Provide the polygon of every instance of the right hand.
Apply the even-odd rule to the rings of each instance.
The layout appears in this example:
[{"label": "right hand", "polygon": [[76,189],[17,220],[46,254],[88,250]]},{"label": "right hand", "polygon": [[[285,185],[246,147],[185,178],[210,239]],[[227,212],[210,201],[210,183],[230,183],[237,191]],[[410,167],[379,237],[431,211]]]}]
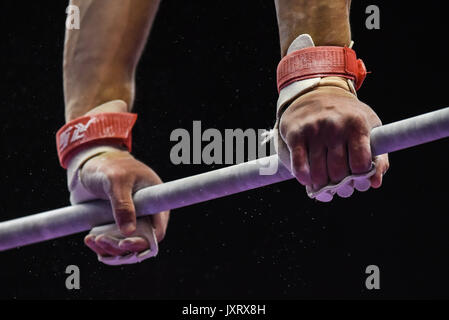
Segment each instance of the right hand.
[{"label": "right hand", "polygon": [[[382,124],[375,112],[367,105],[358,100],[356,96],[341,87],[333,85],[329,82],[325,85],[319,86],[297,98],[284,112],[280,120],[279,129],[280,137],[278,137],[279,147],[278,153],[282,163],[288,168],[301,184],[309,186],[314,192],[329,184],[337,184],[349,175],[366,174],[370,169],[373,160],[377,171],[370,178],[371,187],[376,188],[381,187],[383,175],[389,168],[388,154],[372,157],[370,143],[370,134],[372,129]],[[329,81],[346,84],[346,79],[328,77]]]},{"label": "right hand", "polygon": [[[133,235],[136,230],[136,214],[132,196],[136,191],[142,188],[163,183],[154,171],[141,162],[135,159],[129,152],[118,150],[103,153],[88,160],[81,169],[80,176],[81,181],[85,188],[94,194],[100,199],[109,200],[111,204],[114,218],[120,231],[126,238],[121,240],[105,235],[98,235],[88,234],[85,238],[85,244],[100,256],[119,256],[128,254],[131,252],[140,252],[148,249],[150,245],[145,238]],[[152,222],[158,243],[164,238],[169,218],[169,211],[165,211],[151,216]]]}]

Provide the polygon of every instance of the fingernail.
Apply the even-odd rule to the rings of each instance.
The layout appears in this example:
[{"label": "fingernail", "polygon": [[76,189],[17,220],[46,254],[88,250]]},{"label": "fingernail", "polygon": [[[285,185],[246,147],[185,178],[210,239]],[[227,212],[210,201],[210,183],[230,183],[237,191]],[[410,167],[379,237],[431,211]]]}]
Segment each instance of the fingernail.
[{"label": "fingernail", "polygon": [[98,241],[101,243],[106,244],[112,244],[115,242],[107,236],[106,235],[102,235],[98,237],[97,240]]},{"label": "fingernail", "polygon": [[86,243],[93,244],[95,241],[95,237],[93,236],[89,236],[85,238],[85,243],[88,244]]},{"label": "fingernail", "polygon": [[122,249],[127,249],[129,245],[133,244],[133,241],[126,239],[119,241],[119,248]]}]

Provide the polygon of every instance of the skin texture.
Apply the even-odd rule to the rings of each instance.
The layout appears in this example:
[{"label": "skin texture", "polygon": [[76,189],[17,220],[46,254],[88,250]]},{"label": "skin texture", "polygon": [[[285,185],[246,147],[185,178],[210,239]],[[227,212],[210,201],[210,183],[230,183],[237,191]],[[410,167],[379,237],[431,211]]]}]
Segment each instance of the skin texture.
[{"label": "skin texture", "polygon": [[[64,51],[64,85],[66,122],[83,115],[102,112],[126,112],[131,110],[134,98],[135,76],[136,67],[144,47],[159,4],[157,0],[72,0],[70,4],[79,6],[81,22],[79,30],[67,30]],[[125,151],[117,151],[104,153],[87,161],[81,170],[81,180],[85,187],[97,194],[99,198],[110,200],[116,222],[125,239],[119,241],[103,235],[93,236],[87,235],[84,242],[96,253],[102,255],[122,255],[133,251],[141,252],[150,246],[144,238],[133,236],[136,226],[135,209],[132,200],[132,194],[140,188],[162,183],[155,172]],[[151,217],[158,241],[162,241],[167,228],[169,213],[163,212]]]},{"label": "skin texture", "polygon": [[71,0],[70,4],[78,6],[80,10],[80,30],[66,30],[63,65],[64,75],[65,111],[67,121],[71,120],[83,115],[92,109],[104,103],[118,99],[123,100],[127,105],[128,111],[131,110],[134,98],[135,78],[136,67],[142,52],[159,5],[159,0],[114,0],[110,1],[98,0]]},{"label": "skin texture", "polygon": [[383,174],[388,170],[389,164],[387,155],[378,156],[372,159],[369,134],[373,128],[381,125],[381,121],[371,108],[357,99],[352,94],[341,88],[332,86],[321,86],[301,96],[290,105],[282,115],[279,128],[282,139],[279,150],[281,161],[289,167],[299,182],[316,190],[330,183],[337,183],[351,173],[356,174],[367,172],[371,166],[371,160],[376,164],[376,172],[371,178],[371,186],[377,188],[381,186]]},{"label": "skin texture", "polygon": [[[381,121],[374,111],[351,93],[345,79],[336,77],[328,77],[321,81],[320,85],[311,91],[300,96],[280,113],[278,151],[281,161],[295,176],[301,184],[311,186],[313,190],[317,190],[331,182],[335,184],[351,173],[355,174],[368,172],[372,160],[376,166],[376,172],[371,178],[371,186],[377,188],[381,186],[383,174],[389,169],[388,155],[384,155],[372,158],[369,136],[371,129],[381,125]],[[310,34],[316,46],[348,46],[351,40],[349,17],[350,0],[275,0],[276,6],[281,48],[281,56],[285,55],[290,44],[298,35],[306,33]]]},{"label": "skin texture", "polygon": [[[72,0],[71,4],[79,6],[81,14],[81,30],[67,30],[64,54],[64,71],[65,113],[67,122],[89,112],[104,112],[114,110],[130,111],[134,100],[134,78],[137,64],[145,44],[159,4],[158,0]],[[350,173],[361,173],[367,171],[372,160],[369,142],[369,132],[373,127],[381,125],[380,120],[372,109],[350,93],[345,81],[339,78],[324,81],[320,86],[296,99],[280,116],[279,154],[283,163],[294,173],[299,182],[317,189],[331,182],[337,182]],[[110,200],[114,210],[114,216],[121,231],[128,238],[119,241],[103,236],[87,236],[85,242],[92,250],[101,255],[119,255],[132,251],[141,251],[148,247],[146,240],[132,235],[135,228],[135,214],[132,199],[132,193],[145,186],[162,183],[156,173],[125,151],[104,153],[87,161],[81,171],[82,183],[101,198]],[[340,46],[349,45],[351,38],[349,22],[350,0],[275,0],[282,57],[286,54],[287,48],[299,34],[309,33],[317,46],[329,45]],[[383,173],[388,169],[388,157],[384,155],[374,159],[377,168],[376,173],[371,179],[371,186],[377,187],[381,186]],[[159,241],[164,236],[168,221],[168,211],[154,216],[153,221]]]},{"label": "skin texture", "polygon": [[351,38],[349,19],[349,10],[351,1],[345,0],[275,0],[280,39],[281,51],[282,56],[285,55],[289,46],[294,39],[301,34],[308,33],[314,41],[316,46],[322,46],[326,45],[333,46],[342,46],[349,45]]},{"label": "skin texture", "polygon": [[[86,163],[83,168],[81,174],[81,178],[83,185],[96,194],[99,198],[111,201],[115,220],[120,227],[121,233],[128,238],[120,240],[102,235],[97,236],[89,235],[85,238],[85,243],[92,249],[99,254],[104,256],[111,255],[122,255],[127,252],[134,251],[139,252],[144,250],[150,246],[146,239],[133,236],[136,226],[136,221],[134,204],[132,200],[132,194],[142,188],[162,183],[162,182],[155,172],[142,163],[138,161],[125,151],[119,151],[117,152],[109,152],[93,158]],[[159,243],[163,238],[166,231],[169,215],[168,211],[152,216],[152,224],[156,231],[156,236]]]}]

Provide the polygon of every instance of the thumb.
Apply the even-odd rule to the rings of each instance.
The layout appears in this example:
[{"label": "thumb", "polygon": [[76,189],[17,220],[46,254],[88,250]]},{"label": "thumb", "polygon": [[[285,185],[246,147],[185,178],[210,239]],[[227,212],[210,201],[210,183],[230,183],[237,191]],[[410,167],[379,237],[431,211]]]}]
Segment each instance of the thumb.
[{"label": "thumb", "polygon": [[128,236],[134,233],[136,229],[136,219],[135,208],[132,197],[132,187],[128,187],[124,185],[120,184],[116,184],[111,188],[111,192],[109,193],[109,197],[111,204],[114,217],[120,231],[124,236]]}]

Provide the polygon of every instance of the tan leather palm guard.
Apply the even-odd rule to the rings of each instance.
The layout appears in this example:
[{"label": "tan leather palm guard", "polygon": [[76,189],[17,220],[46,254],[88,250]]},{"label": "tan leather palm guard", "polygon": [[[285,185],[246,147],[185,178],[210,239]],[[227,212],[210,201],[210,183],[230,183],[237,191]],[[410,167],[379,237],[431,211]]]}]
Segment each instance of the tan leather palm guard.
[{"label": "tan leather palm guard", "polygon": [[332,86],[341,88],[355,95],[355,91],[351,88],[349,83],[348,83],[347,79],[339,77],[323,77],[320,81],[317,87]]},{"label": "tan leather palm guard", "polygon": [[277,111],[277,118],[276,125],[281,120],[282,115],[289,106],[302,96],[318,88],[325,87],[335,87],[340,88],[357,97],[355,89],[351,81],[345,78],[337,77],[323,77],[313,85],[305,89],[297,95],[292,99],[283,103],[279,107]]}]

